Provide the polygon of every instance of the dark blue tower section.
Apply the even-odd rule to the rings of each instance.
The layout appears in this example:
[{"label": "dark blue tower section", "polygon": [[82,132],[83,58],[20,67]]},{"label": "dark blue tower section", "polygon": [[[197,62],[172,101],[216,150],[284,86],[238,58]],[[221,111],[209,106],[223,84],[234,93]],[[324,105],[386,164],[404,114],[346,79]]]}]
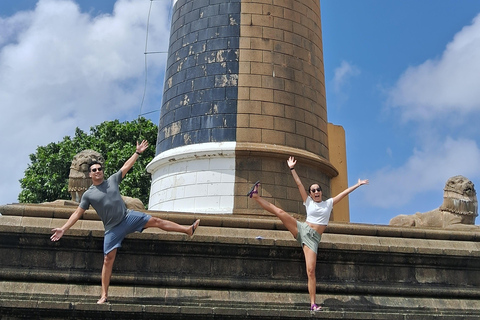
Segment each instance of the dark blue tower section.
[{"label": "dark blue tower section", "polygon": [[237,89],[239,62],[240,14],[241,4],[240,0],[179,0],[174,4],[163,100],[160,116],[157,144],[157,154],[170,149],[187,145],[211,142],[236,141],[236,124],[238,87]]}]

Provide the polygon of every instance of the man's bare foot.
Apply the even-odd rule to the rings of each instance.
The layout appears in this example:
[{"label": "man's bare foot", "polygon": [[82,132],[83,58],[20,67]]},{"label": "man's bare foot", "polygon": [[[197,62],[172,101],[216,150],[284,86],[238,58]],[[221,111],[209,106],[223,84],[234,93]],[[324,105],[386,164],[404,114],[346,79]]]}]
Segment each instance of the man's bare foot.
[{"label": "man's bare foot", "polygon": [[108,301],[107,297],[101,297],[97,302],[97,304],[102,304],[108,302]]},{"label": "man's bare foot", "polygon": [[188,234],[191,236],[193,236],[200,222],[200,219],[197,219],[191,226],[191,233]]}]

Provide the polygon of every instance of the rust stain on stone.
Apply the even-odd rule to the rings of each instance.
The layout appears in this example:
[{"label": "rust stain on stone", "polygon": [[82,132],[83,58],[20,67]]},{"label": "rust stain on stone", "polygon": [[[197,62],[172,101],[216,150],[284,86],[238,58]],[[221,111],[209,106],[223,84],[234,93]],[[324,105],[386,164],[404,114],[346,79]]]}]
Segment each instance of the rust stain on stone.
[{"label": "rust stain on stone", "polygon": [[218,104],[214,103],[211,109],[210,110],[209,114],[218,114]]},{"label": "rust stain on stone", "polygon": [[216,61],[219,62],[224,62],[225,60],[225,55],[224,57],[225,51],[226,50],[218,50],[216,56]]},{"label": "rust stain on stone", "polygon": [[186,135],[185,133],[183,137],[184,139],[184,144],[190,144],[192,143],[192,139],[190,134],[186,133]]},{"label": "rust stain on stone", "polygon": [[166,126],[164,129],[165,138],[168,138],[179,133],[181,129],[181,123],[182,122],[178,121],[173,123],[169,126]]},{"label": "rust stain on stone", "polygon": [[216,59],[215,54],[213,51],[207,58],[207,63],[211,63],[216,62]]},{"label": "rust stain on stone", "polygon": [[180,105],[188,105],[190,101],[188,95],[184,95],[183,99],[180,103]]},{"label": "rust stain on stone", "polygon": [[186,61],[184,60],[185,61],[180,62],[177,68],[177,72],[181,71],[182,69],[183,63]]},{"label": "rust stain on stone", "polygon": [[227,75],[221,75],[216,77],[215,82],[215,87],[220,87],[237,86],[238,82],[238,75],[236,74],[231,74]]}]

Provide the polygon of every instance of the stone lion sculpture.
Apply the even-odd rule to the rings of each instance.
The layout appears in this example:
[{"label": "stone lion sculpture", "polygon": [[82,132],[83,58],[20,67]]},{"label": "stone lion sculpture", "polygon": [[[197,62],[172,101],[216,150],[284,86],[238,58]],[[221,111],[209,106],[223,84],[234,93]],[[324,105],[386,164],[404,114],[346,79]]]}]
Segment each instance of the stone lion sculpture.
[{"label": "stone lion sculpture", "polygon": [[438,227],[436,228],[452,229],[475,230],[479,228],[475,224],[475,220],[478,214],[478,204],[474,184],[466,177],[459,175],[448,179],[445,185],[442,205],[438,208],[428,212],[422,213],[417,213],[413,215],[399,215],[391,219],[389,224],[393,226]]},{"label": "stone lion sculpture", "polygon": [[92,183],[89,176],[88,167],[92,161],[96,161],[104,165],[105,161],[102,155],[96,151],[88,149],[80,152],[74,156],[70,167],[69,180],[68,191],[71,195],[71,199],[76,202],[80,202],[81,197],[85,191],[89,188]]},{"label": "stone lion sculpture", "polygon": [[[104,165],[105,161],[102,155],[96,151],[87,149],[80,152],[74,156],[70,167],[68,191],[70,193],[72,200],[77,203],[79,202],[84,192],[91,186],[92,182],[88,170],[89,163],[96,161]],[[127,208],[135,210],[146,210],[141,200],[137,198],[122,196]]]}]

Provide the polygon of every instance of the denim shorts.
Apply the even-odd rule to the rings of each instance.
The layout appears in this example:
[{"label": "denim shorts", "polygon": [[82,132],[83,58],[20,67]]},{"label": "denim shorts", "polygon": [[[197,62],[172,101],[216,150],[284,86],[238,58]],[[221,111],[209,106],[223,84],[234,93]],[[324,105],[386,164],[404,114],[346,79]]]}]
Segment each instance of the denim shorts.
[{"label": "denim shorts", "polygon": [[321,236],[318,232],[313,229],[305,222],[301,222],[297,221],[297,230],[298,230],[296,239],[302,246],[305,245],[309,248],[316,253],[317,253],[318,249],[318,244],[319,244],[321,240]]},{"label": "denim shorts", "polygon": [[146,223],[150,220],[151,216],[147,214],[141,212],[135,211],[129,211],[121,223],[117,225],[105,233],[104,240],[104,254],[106,255],[110,252],[116,248],[120,247],[123,240],[127,234],[135,232],[142,232]]}]

